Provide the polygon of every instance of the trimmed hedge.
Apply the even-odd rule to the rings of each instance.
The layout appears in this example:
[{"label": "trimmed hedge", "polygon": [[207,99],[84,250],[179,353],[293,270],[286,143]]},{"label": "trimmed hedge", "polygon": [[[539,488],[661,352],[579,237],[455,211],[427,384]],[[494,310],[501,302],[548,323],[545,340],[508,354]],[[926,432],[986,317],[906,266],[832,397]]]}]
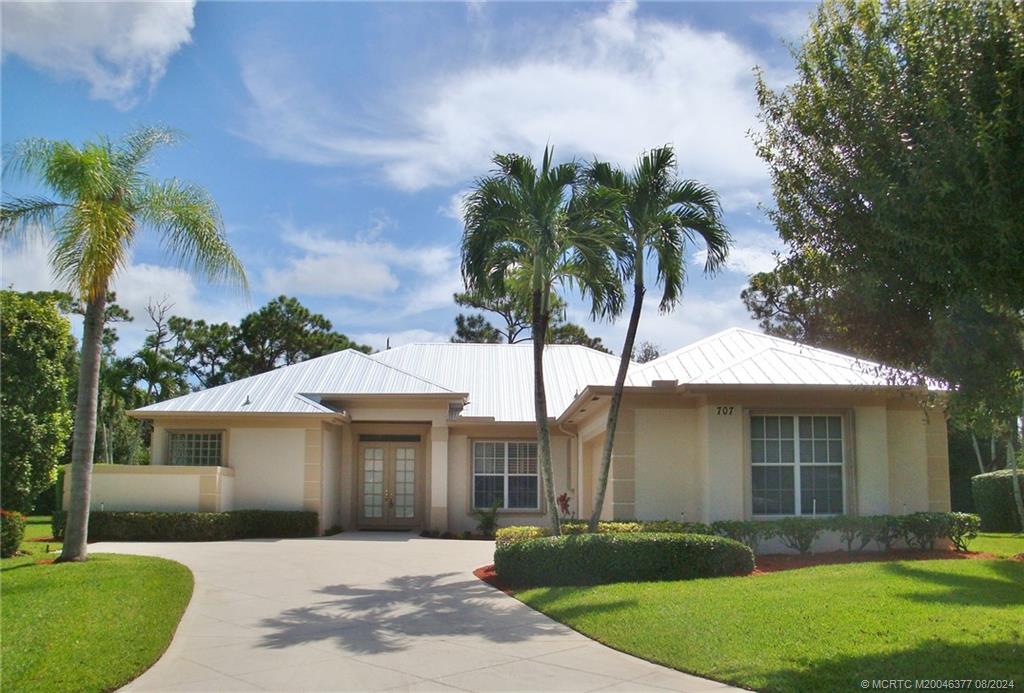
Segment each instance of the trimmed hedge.
[{"label": "trimmed hedge", "polygon": [[[972,493],[975,509],[980,517],[982,530],[992,532],[1019,532],[1022,528],[1016,510],[1013,492],[1013,470],[1005,469],[974,476],[971,480]],[[1024,469],[1020,469],[1019,475],[1024,481]]]},{"label": "trimmed hedge", "polygon": [[0,558],[8,558],[16,554],[24,537],[25,527],[25,517],[21,513],[14,511],[0,510]]},{"label": "trimmed hedge", "polygon": [[[154,512],[94,511],[89,514],[89,540],[128,541],[217,541],[252,538],[288,538],[316,536],[318,532],[318,514],[311,511],[286,511],[241,510],[224,512]],[[58,512],[53,514],[52,525],[54,537],[62,540],[66,518],[66,512]]]},{"label": "trimmed hedge", "polygon": [[656,533],[609,533],[570,535],[534,539],[497,546],[495,553],[495,566],[498,576],[510,585],[589,585],[615,582],[673,580],[749,574],[754,568],[754,557],[748,546],[729,539],[705,535]]},{"label": "trimmed hedge", "polygon": [[[948,538],[959,551],[966,551],[968,542],[976,536],[980,525],[978,515],[947,512],[918,512],[902,516],[878,515],[872,516],[790,517],[760,521],[719,521],[709,525],[671,521],[601,522],[598,534],[671,533],[718,535],[744,543],[755,551],[760,539],[779,538],[787,547],[804,554],[810,552],[816,539],[825,531],[836,531],[850,553],[863,550],[874,541],[881,550],[890,550],[900,540],[910,548],[932,550],[939,539]],[[498,530],[496,537],[499,546],[550,536],[549,528],[534,526],[512,526]],[[578,522],[563,523],[563,534],[586,534],[586,524]]]}]

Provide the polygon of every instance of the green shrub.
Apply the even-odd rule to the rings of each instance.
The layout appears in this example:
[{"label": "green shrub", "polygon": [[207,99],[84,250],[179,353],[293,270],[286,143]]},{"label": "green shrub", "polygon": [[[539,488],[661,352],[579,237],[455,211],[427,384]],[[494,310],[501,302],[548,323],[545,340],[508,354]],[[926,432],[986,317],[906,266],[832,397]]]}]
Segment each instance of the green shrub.
[{"label": "green shrub", "polygon": [[[1013,490],[1013,470],[1004,469],[972,477],[971,484],[975,510],[980,517],[980,530],[990,532],[1018,532],[1022,529],[1015,505]],[[1024,484],[1024,470],[1020,470],[1019,474]]]},{"label": "green shrub", "polygon": [[869,525],[873,540],[885,551],[890,551],[893,545],[902,535],[903,531],[901,522],[899,517],[887,515],[875,515],[865,518]]},{"label": "green shrub", "polygon": [[0,558],[7,558],[16,554],[24,537],[25,527],[25,516],[16,511],[0,510]]},{"label": "green shrub", "polygon": [[873,532],[870,522],[864,517],[845,515],[840,515],[827,520],[828,528],[838,533],[842,542],[846,545],[848,553],[861,552],[873,539]]},{"label": "green shrub", "polygon": [[498,519],[499,507],[501,504],[501,499],[495,499],[489,509],[472,509],[472,514],[477,520],[476,528],[482,533],[484,537],[493,537],[498,526]]},{"label": "green shrub", "polygon": [[676,580],[751,573],[754,567],[754,558],[751,549],[739,542],[717,536],[659,533],[609,533],[550,537],[500,544],[495,551],[496,573],[510,585],[583,585],[633,581]]},{"label": "green shrub", "polygon": [[947,535],[957,551],[967,551],[969,542],[973,539],[977,537],[981,522],[978,515],[967,513],[953,512],[948,514],[947,531]]},{"label": "green shrub", "polygon": [[949,536],[949,514],[941,512],[917,512],[900,517],[899,523],[901,534],[908,547],[923,550],[933,550],[937,540]]},{"label": "green shrub", "polygon": [[760,539],[770,537],[770,523],[766,522],[733,520],[722,520],[711,523],[710,528],[715,534],[735,540],[747,545],[756,554]]},{"label": "green shrub", "polygon": [[766,528],[770,535],[778,538],[789,548],[798,551],[801,555],[809,553],[814,542],[826,527],[826,519],[807,517],[784,517],[768,523],[770,527]]},{"label": "green shrub", "polygon": [[550,531],[547,527],[535,526],[510,526],[497,530],[495,537],[496,546],[500,546],[532,539],[546,537],[550,535]]},{"label": "green shrub", "polygon": [[[159,512],[91,511],[89,522],[89,540],[128,541],[216,541],[251,538],[286,538],[316,536],[318,532],[318,515],[311,511],[285,511],[242,510],[217,513],[209,512]],[[52,526],[55,539],[62,539],[66,520],[65,511],[53,514]]]}]

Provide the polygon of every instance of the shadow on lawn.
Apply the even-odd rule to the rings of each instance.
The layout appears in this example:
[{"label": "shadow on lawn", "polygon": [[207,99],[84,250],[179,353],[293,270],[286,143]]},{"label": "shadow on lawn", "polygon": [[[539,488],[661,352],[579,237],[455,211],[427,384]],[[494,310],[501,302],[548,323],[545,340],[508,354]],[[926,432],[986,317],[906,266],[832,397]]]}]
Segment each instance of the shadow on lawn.
[{"label": "shadow on lawn", "polygon": [[[971,606],[1017,607],[1022,609],[1022,623],[1024,623],[1024,562],[1003,560],[999,561],[985,561],[985,566],[990,571],[990,575],[968,575],[930,570],[924,566],[918,566],[908,563],[885,564],[882,569],[896,576],[907,578],[928,586],[922,590],[904,593],[902,597],[912,601]],[[933,587],[944,587],[944,590],[937,590]]]},{"label": "shadow on lawn", "polygon": [[[262,641],[266,647],[282,648],[305,642],[334,641],[351,654],[370,654],[405,650],[409,645],[409,638],[424,636],[444,637],[475,636],[494,643],[520,642],[561,632],[564,627],[553,623],[542,615],[477,579],[454,579],[461,573],[443,573],[428,575],[392,577],[384,588],[375,589],[342,584],[326,586],[318,591],[326,598],[310,606],[288,609],[277,616],[262,620],[261,627],[268,630]],[[590,610],[613,610],[630,606],[631,602],[623,601],[590,608]]]},{"label": "shadow on lawn", "polygon": [[[718,672],[722,677],[737,681],[755,682],[758,690],[792,693],[804,692],[874,690],[870,682],[874,680],[971,680],[973,685],[975,681],[1015,680],[1015,690],[1024,684],[1024,641],[1012,642],[998,642],[965,646],[932,641],[914,648],[854,657],[840,657],[812,663],[804,668],[765,672],[724,671]],[[865,687],[861,685],[864,679],[870,683]]]}]

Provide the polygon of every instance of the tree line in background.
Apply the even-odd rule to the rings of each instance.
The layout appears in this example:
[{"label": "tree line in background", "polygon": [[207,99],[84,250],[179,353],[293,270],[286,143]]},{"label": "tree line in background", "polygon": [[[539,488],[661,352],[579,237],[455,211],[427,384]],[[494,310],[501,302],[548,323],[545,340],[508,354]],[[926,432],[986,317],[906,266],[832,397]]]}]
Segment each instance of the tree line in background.
[{"label": "tree line in background", "polygon": [[[280,296],[242,318],[238,324],[206,322],[173,315],[173,304],[166,301],[149,304],[147,335],[141,348],[128,355],[117,354],[118,326],[136,319],[109,295],[102,341],[94,463],[147,464],[150,426],[127,415],[132,409],[348,348],[370,353],[371,349],[335,331],[329,319],[310,310],[293,297]],[[4,438],[2,476],[4,506],[27,513],[42,493],[52,487],[56,463],[67,463],[78,370],[78,353],[67,316],[82,312],[82,305],[65,292],[29,292],[1,291],[0,304],[3,316],[0,346],[4,368],[0,371]]]},{"label": "tree line in background", "polygon": [[[773,271],[753,275],[741,298],[766,332],[851,353],[951,384],[951,451],[962,476],[1003,466],[1016,467],[1016,452],[1024,428],[1024,177],[1024,6],[1018,2],[862,2],[838,0],[822,4],[803,44],[795,53],[797,81],[782,91],[773,91],[762,77],[757,86],[763,130],[754,141],[772,176],[775,204],[768,214],[788,248]],[[1014,485],[1018,510],[1024,523],[1020,478]]]}]

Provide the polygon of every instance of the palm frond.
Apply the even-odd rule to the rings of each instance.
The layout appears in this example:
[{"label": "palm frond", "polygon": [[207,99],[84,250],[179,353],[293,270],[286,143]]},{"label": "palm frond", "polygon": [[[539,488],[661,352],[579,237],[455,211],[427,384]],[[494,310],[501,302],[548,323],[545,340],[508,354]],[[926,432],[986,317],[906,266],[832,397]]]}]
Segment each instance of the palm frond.
[{"label": "palm frond", "polygon": [[108,290],[110,280],[126,263],[129,249],[135,226],[131,214],[121,205],[84,199],[75,203],[67,213],[63,215],[54,230],[55,242],[50,258],[55,275],[87,302]]},{"label": "palm frond", "polygon": [[170,179],[162,182],[148,182],[140,192],[136,201],[136,214],[142,222],[160,232],[165,250],[176,258],[180,265],[210,281],[221,281],[247,291],[248,284],[244,268],[227,241],[218,206],[203,188],[175,179]]},{"label": "palm frond", "polygon": [[10,197],[0,205],[0,238],[6,240],[33,230],[43,230],[38,227],[54,226],[56,215],[68,205],[41,197],[26,197],[22,198]]}]

